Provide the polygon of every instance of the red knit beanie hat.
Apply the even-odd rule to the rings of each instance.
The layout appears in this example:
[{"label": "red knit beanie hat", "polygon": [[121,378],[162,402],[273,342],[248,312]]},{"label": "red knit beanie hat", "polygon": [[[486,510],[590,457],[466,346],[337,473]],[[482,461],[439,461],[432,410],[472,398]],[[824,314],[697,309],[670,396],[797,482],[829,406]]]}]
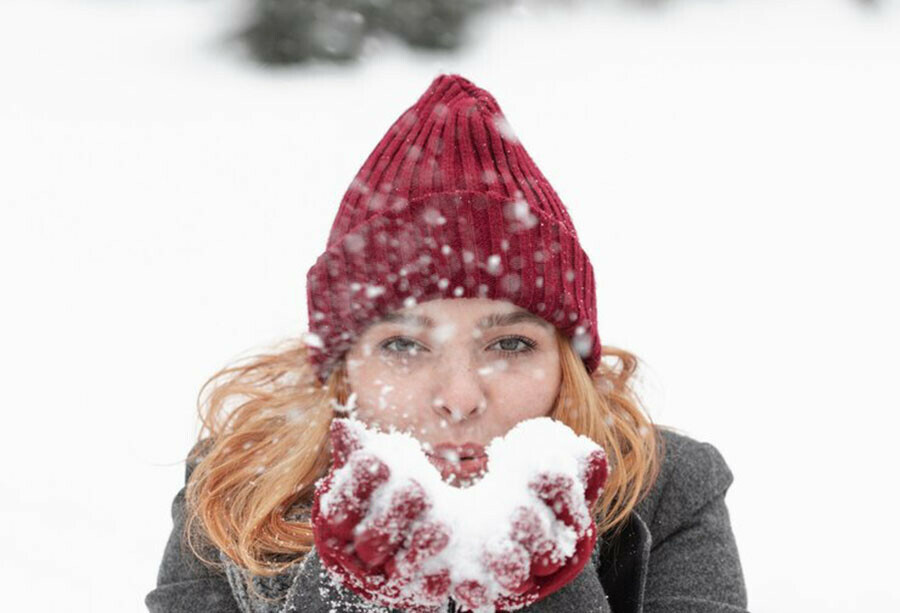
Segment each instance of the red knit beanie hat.
[{"label": "red knit beanie hat", "polygon": [[396,120],[357,173],[343,198],[332,227],[326,249],[307,273],[310,359],[322,383],[369,323],[392,311],[442,297],[505,299],[544,318],[567,336],[590,374],[600,364],[601,345],[597,330],[594,272],[564,205],[511,130],[494,96],[459,75],[439,75],[415,104]]}]

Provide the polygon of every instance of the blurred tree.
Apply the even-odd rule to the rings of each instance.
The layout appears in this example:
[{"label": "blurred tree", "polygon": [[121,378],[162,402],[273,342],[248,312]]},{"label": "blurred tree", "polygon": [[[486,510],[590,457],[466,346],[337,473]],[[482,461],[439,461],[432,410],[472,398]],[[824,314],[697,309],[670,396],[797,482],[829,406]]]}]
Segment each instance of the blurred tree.
[{"label": "blurred tree", "polygon": [[373,23],[382,28],[399,36],[412,45],[419,47],[448,49],[457,47],[461,41],[461,34],[467,17],[489,4],[491,0],[394,0],[384,3],[384,10],[374,11],[371,16]]},{"label": "blurred tree", "polygon": [[[385,32],[395,35],[414,47],[433,49],[453,49],[461,46],[467,18],[487,6],[516,5],[521,0],[254,0],[250,24],[240,34],[256,57],[265,63],[290,64],[317,58],[335,61],[353,61],[361,54],[366,37],[377,32]],[[668,0],[628,0],[633,3],[653,7],[663,5]],[[575,5],[587,0],[542,0],[548,3]],[[880,0],[857,0],[865,5],[878,6]]]},{"label": "blurred tree", "polygon": [[490,4],[507,0],[254,0],[254,5],[250,24],[241,34],[257,58],[266,63],[281,64],[298,63],[313,58],[346,61],[356,59],[361,52],[366,36],[379,30],[394,34],[415,47],[438,49],[453,49],[460,45],[467,16]]}]

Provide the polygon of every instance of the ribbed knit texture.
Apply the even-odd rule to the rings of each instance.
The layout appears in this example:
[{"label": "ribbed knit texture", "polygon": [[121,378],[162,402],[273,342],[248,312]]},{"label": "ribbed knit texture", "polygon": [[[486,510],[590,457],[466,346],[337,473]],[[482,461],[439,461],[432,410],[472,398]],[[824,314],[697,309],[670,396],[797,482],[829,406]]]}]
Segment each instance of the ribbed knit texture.
[{"label": "ribbed knit texture", "polygon": [[601,345],[597,332],[596,299],[593,269],[564,205],[514,134],[493,95],[458,75],[439,75],[417,102],[397,119],[366,160],[343,197],[328,238],[326,250],[307,273],[311,360],[322,382],[367,324],[380,315],[434,299],[469,297],[507,300],[546,319],[567,336],[591,373],[600,361]]}]

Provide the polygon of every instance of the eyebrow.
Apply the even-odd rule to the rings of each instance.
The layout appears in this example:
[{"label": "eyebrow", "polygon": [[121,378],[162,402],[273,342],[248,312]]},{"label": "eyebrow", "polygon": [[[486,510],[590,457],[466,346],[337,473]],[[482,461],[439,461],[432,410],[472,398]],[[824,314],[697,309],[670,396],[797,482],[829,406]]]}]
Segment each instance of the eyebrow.
[{"label": "eyebrow", "polygon": [[[476,325],[479,329],[508,326],[518,323],[531,323],[547,329],[552,328],[551,324],[542,318],[526,310],[517,310],[507,313],[495,313],[481,318]],[[380,323],[391,323],[406,324],[418,327],[431,328],[436,327],[436,322],[429,317],[421,315],[401,313],[390,313],[375,321],[372,325]]]}]

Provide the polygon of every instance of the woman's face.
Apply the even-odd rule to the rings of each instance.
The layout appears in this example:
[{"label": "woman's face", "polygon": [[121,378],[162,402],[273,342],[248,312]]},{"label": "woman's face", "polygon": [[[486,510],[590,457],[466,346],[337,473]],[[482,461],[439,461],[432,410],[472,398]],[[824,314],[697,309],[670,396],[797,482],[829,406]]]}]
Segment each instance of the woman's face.
[{"label": "woman's face", "polygon": [[[550,414],[560,388],[561,370],[553,325],[508,301],[469,298],[433,300],[397,311],[370,325],[357,339],[347,355],[348,382],[355,397],[357,419],[386,431],[392,426],[419,439],[435,464],[445,476],[456,474],[460,483],[484,468],[476,459],[483,453],[478,446],[486,446],[494,437],[501,436],[522,420]],[[436,447],[440,444],[475,444],[464,448]]]}]

